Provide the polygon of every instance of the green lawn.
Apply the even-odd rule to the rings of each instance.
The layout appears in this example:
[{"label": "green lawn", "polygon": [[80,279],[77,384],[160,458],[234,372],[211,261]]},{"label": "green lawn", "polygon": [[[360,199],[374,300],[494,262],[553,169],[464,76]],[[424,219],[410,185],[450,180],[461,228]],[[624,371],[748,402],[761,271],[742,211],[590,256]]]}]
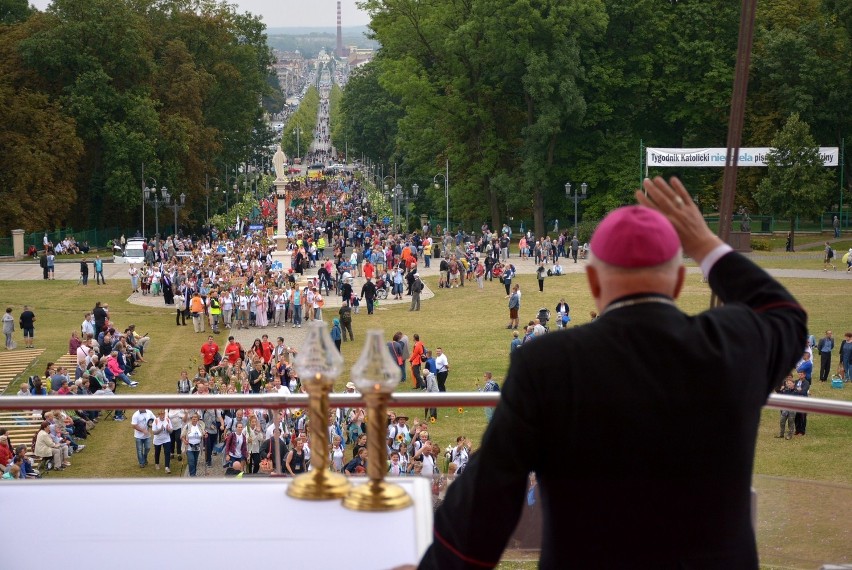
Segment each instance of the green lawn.
[{"label": "green lawn", "polygon": [[[153,340],[146,355],[148,362],[138,373],[139,393],[172,393],[181,368],[192,366],[199,349],[199,338],[190,327],[175,327],[169,310],[145,308],[127,303],[128,283],[115,279],[106,286],[84,288],[68,281],[0,282],[2,298],[19,312],[22,304],[31,304],[37,316],[36,345],[48,349],[27,374],[42,374],[46,363],[65,352],[71,330],[78,330],[84,314],[99,300],[110,304],[110,315],[122,326],[134,322],[139,332],[149,332]],[[428,348],[444,347],[452,367],[447,386],[450,391],[472,390],[487,369],[500,379],[506,373],[511,332],[506,330],[506,293],[495,280],[480,293],[475,286],[439,291],[433,300],[424,301],[421,313],[408,312],[407,306],[380,306],[373,317],[368,317],[364,308],[353,320],[356,342],[342,345],[346,370],[335,388],[340,392],[361,349],[366,328],[382,328],[389,337],[395,330],[419,334]],[[850,420],[833,416],[810,415],[807,436],[789,441],[773,439],[778,427],[778,410],[765,410],[757,444],[755,473],[836,484],[852,485],[852,456],[849,440]],[[164,472],[137,468],[130,422],[108,422],[100,422],[83,453],[72,457],[73,467],[50,477],[164,477]],[[838,309],[847,305],[850,287],[841,281],[813,279],[782,280],[808,310],[811,331],[835,330],[839,338],[848,326]],[[544,294],[539,294],[533,275],[517,277],[523,291],[521,321],[532,319],[540,306],[552,308],[563,295],[571,306],[574,326],[585,323],[594,306],[582,274],[547,279]],[[459,435],[468,436],[476,447],[485,425],[483,410],[476,408],[439,410],[439,421],[430,427],[431,438],[445,448]],[[689,313],[703,311],[709,304],[709,288],[697,275],[689,275],[679,305]],[[830,518],[830,505],[822,512],[811,511],[807,500],[800,500],[792,508],[787,501],[780,502],[779,514],[792,520]],[[805,532],[800,542],[789,528],[761,530],[761,541],[790,547],[813,538]],[[814,396],[852,400],[852,388],[833,390],[816,382]],[[776,503],[770,488],[760,499],[769,508]],[[813,491],[803,484],[802,490],[784,488],[800,498]],[[837,559],[846,551],[822,543]],[[423,418],[422,409],[405,410],[411,418]],[[436,278],[426,278],[428,286],[436,287]],[[410,382],[400,386],[401,392],[410,390]]]}]

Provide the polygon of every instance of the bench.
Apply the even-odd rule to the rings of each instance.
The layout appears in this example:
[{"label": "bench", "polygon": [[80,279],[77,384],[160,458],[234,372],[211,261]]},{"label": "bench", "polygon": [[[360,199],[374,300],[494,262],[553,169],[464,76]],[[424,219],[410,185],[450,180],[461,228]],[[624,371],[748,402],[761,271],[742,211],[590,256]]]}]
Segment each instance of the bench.
[{"label": "bench", "polygon": [[44,349],[36,349],[32,350],[25,350],[7,351],[0,354],[0,393],[4,392],[9,386],[13,382],[21,376],[36,360],[44,351]]}]

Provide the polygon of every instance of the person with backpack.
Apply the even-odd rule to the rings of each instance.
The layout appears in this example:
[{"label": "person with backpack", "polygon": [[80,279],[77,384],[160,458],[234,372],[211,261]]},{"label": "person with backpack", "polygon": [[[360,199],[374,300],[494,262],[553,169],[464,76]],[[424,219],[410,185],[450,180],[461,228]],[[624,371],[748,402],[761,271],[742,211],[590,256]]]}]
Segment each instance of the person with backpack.
[{"label": "person with backpack", "polygon": [[420,295],[424,287],[424,285],[418,273],[414,273],[413,277],[413,281],[411,285],[411,303],[409,311],[420,311]]},{"label": "person with backpack", "polygon": [[342,338],[340,322],[338,318],[334,318],[332,326],[330,333],[333,341],[339,353],[341,349],[341,336]]},{"label": "person with backpack", "polygon": [[827,271],[829,266],[836,272],[836,266],[832,262],[835,256],[835,252],[828,241],[826,241],[824,250],[825,254],[824,261],[824,267],[823,271]]},{"label": "person with backpack", "polygon": [[352,309],[347,301],[344,301],[338,312],[340,317],[340,322],[342,335],[342,341],[346,341],[347,331],[348,333],[350,342],[354,340],[352,329]]},{"label": "person with backpack", "polygon": [[[493,375],[490,371],[484,373],[483,379],[484,383],[483,387],[478,391],[487,392],[500,392],[499,384],[493,379]],[[489,424],[494,414],[495,407],[484,407],[486,420]]]},{"label": "person with backpack", "polygon": [[409,428],[406,424],[406,422],[409,418],[403,414],[395,418],[395,422],[390,424],[387,431],[387,443],[389,450],[397,451],[398,453],[401,444],[407,445],[411,440],[411,436]]}]

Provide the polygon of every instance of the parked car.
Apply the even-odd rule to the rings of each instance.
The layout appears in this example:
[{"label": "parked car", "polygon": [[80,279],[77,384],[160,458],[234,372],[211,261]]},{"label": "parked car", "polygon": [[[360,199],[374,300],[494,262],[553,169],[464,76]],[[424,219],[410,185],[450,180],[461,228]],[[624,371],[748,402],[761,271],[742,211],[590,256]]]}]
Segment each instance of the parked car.
[{"label": "parked car", "polygon": [[127,241],[123,251],[119,248],[114,248],[113,263],[143,264],[145,260],[144,256],[145,252],[144,245],[146,241],[144,238],[132,238]]}]

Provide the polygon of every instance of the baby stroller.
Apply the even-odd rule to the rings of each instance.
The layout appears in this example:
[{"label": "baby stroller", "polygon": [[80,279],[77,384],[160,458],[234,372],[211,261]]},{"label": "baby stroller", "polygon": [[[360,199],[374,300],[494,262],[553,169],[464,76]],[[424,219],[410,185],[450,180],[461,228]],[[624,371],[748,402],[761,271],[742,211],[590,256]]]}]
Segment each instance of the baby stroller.
[{"label": "baby stroller", "polygon": [[386,299],[391,289],[389,280],[385,280],[385,279],[381,277],[376,280],[376,295],[377,299]]},{"label": "baby stroller", "polygon": [[548,324],[551,315],[549,309],[543,307],[539,309],[536,319],[537,318],[540,323],[546,330],[550,330],[548,328]]}]

